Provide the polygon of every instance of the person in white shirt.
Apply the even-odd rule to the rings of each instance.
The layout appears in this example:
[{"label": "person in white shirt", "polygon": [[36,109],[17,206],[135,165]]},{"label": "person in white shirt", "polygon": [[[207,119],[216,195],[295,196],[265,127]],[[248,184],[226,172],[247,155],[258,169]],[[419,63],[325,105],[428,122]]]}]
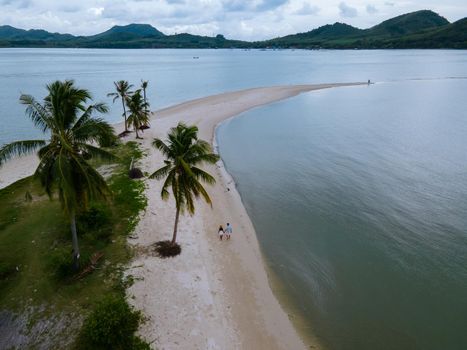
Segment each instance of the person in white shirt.
[{"label": "person in white shirt", "polygon": [[228,224],[227,222],[227,225],[225,231],[226,235],[226,239],[229,240],[231,237],[232,231],[232,227],[229,222]]}]

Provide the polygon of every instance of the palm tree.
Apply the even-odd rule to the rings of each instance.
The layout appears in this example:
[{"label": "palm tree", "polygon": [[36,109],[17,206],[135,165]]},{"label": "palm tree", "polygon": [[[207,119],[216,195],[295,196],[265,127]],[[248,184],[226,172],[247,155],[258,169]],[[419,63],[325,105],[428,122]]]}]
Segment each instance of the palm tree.
[{"label": "palm tree", "polygon": [[146,104],[147,109],[146,110],[149,115],[148,107],[149,109],[149,103],[147,102],[146,91],[149,82],[147,81],[142,80],[141,83],[141,88],[143,92],[143,95],[144,101]]},{"label": "palm tree", "polygon": [[200,169],[197,165],[204,163],[214,164],[219,160],[218,156],[212,153],[210,145],[205,141],[199,140],[197,136],[198,130],[197,126],[187,126],[181,122],[176,127],[171,128],[166,142],[156,138],[151,144],[156,148],[165,156],[165,166],[155,171],[149,178],[161,179],[165,178],[161,193],[162,199],[169,199],[169,194],[168,189],[171,188],[175,199],[176,209],[175,221],[173,235],[171,242],[173,246],[176,242],[178,222],[180,213],[187,209],[192,216],[195,212],[194,199],[201,196],[206,202],[212,206],[211,200],[201,182],[209,184],[215,184],[215,180],[213,176]]},{"label": "palm tree", "polygon": [[130,113],[127,120],[129,125],[132,125],[136,133],[136,138],[140,138],[138,134],[138,130],[144,125],[147,125],[149,122],[149,116],[147,112],[147,107],[141,95],[141,90],[136,90],[133,94],[126,99],[126,103],[128,107]]},{"label": "palm tree", "polygon": [[114,82],[116,92],[110,93],[107,94],[108,97],[113,97],[113,102],[114,102],[119,98],[121,98],[122,102],[123,110],[123,114],[125,122],[125,133],[127,133],[128,132],[127,127],[127,118],[125,102],[127,98],[131,95],[131,91],[130,90],[133,86],[134,85],[128,83],[128,81],[123,80],[119,80],[121,81]]},{"label": "palm tree", "polygon": [[[143,95],[144,101],[146,105],[146,113],[148,116],[149,118],[149,103],[147,102],[146,91],[149,82],[147,81],[141,80],[141,87],[143,91]],[[149,125],[146,123],[147,124],[143,124],[141,129],[145,129],[149,128]]]},{"label": "palm tree", "polygon": [[113,155],[96,146],[109,145],[115,138],[113,128],[102,119],[93,117],[93,112],[104,113],[108,111],[107,105],[101,103],[85,106],[86,102],[91,99],[90,93],[86,90],[75,87],[74,82],[69,80],[63,82],[59,81],[47,85],[48,95],[42,104],[30,95],[21,95],[20,99],[21,103],[27,106],[26,113],[35,125],[44,133],[50,135],[49,140],[36,140],[18,141],[7,144],[0,148],[0,166],[11,158],[32,152],[39,148],[38,154],[40,161],[34,175],[38,179],[51,199],[56,190],[63,209],[69,218],[72,237],[74,269],[79,268],[79,258],[80,254],[76,229],[76,215],[78,211],[86,209],[90,200],[106,198],[110,192],[103,177],[85,160],[94,157],[109,160],[116,159]]}]

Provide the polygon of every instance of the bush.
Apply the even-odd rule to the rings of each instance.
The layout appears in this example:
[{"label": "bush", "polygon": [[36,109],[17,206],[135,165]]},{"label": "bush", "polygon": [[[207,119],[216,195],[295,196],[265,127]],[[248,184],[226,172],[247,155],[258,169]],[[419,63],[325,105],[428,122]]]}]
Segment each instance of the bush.
[{"label": "bush", "polygon": [[15,265],[10,263],[4,262],[0,262],[0,280],[4,280],[6,279],[17,272],[16,267]]},{"label": "bush", "polygon": [[69,279],[78,273],[81,268],[85,267],[89,262],[89,254],[85,252],[81,252],[79,261],[80,265],[78,271],[74,269],[72,253],[72,248],[68,246],[56,248],[49,254],[47,263],[49,271],[51,271],[52,275],[58,280],[61,281]]},{"label": "bush", "polygon": [[112,212],[107,206],[95,204],[89,208],[90,209],[80,215],[79,216],[77,222],[77,229],[80,234],[84,234],[92,238],[96,238],[102,240],[108,240],[112,233]]},{"label": "bush", "polygon": [[140,312],[132,310],[126,301],[123,297],[108,296],[100,302],[84,322],[78,341],[78,348],[87,349],[107,349],[144,350],[149,349],[149,345],[134,334],[137,330],[142,317]]},{"label": "bush", "polygon": [[71,277],[75,273],[73,265],[72,252],[70,246],[65,248],[57,248],[52,251],[49,256],[47,264],[49,269],[52,273],[55,278],[59,280],[63,280]]},{"label": "bush", "polygon": [[173,257],[179,255],[181,252],[181,246],[175,242],[173,245],[171,241],[158,241],[160,242],[155,243],[155,250],[159,257],[165,258],[169,257]]}]

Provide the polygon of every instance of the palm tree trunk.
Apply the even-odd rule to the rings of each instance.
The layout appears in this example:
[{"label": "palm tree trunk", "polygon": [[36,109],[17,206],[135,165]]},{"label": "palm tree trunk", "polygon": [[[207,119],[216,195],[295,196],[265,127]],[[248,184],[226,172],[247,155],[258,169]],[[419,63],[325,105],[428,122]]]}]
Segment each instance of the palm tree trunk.
[{"label": "palm tree trunk", "polygon": [[[143,94],[145,105],[145,112],[148,117],[149,113],[146,97],[146,90],[147,89],[143,88]],[[148,126],[147,122],[146,124],[145,122],[144,126]]]},{"label": "palm tree trunk", "polygon": [[122,103],[124,114],[125,131],[126,132],[128,132],[127,125],[127,121],[126,110],[124,98],[122,95]]},{"label": "palm tree trunk", "polygon": [[80,255],[78,241],[76,226],[76,221],[75,212],[71,210],[70,217],[70,223],[72,235],[73,256],[73,266],[76,272],[79,268],[79,259]]},{"label": "palm tree trunk", "polygon": [[174,228],[173,237],[171,243],[173,246],[176,242],[177,232],[179,218],[180,210],[180,209],[177,205],[176,212]]}]

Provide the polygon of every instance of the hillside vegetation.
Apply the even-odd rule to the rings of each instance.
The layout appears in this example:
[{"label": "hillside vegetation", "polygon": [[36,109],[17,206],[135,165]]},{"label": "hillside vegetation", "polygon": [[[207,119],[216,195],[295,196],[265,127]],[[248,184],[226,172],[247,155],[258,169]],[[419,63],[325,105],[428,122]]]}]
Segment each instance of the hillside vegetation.
[{"label": "hillside vegetation", "polygon": [[166,35],[150,25],[146,24],[132,24],[124,26],[115,26],[105,32],[90,36],[75,36],[68,34],[50,33],[43,30],[27,30],[19,29],[9,26],[0,26],[0,47],[64,47],[87,48],[288,48],[311,49],[325,48],[330,49],[373,49],[396,48],[467,48],[467,35],[466,24],[467,18],[451,23],[445,18],[430,10],[421,10],[391,18],[369,29],[359,29],[344,23],[329,24],[307,32],[295,34],[269,40],[253,42],[226,39],[222,34],[214,37],[194,35],[186,33]]}]

